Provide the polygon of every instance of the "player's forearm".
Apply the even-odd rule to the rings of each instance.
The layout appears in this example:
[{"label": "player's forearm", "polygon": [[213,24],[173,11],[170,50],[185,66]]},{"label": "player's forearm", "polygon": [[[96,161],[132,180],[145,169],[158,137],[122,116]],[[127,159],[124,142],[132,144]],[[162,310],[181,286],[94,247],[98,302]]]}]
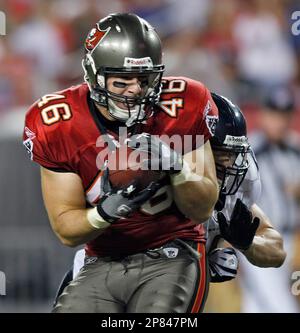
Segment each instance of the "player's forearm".
[{"label": "player's forearm", "polygon": [[275,230],[271,228],[267,228],[261,233],[255,236],[252,244],[249,249],[243,252],[243,253],[251,264],[260,267],[280,267],[283,263],[285,259],[286,254],[283,248],[283,242],[281,237],[279,233]]},{"label": "player's forearm", "polygon": [[197,149],[184,155],[184,161],[181,173],[171,176],[171,182],[173,190],[174,199],[180,211],[188,217],[198,224],[203,223],[211,216],[213,209],[218,198],[218,185],[216,175],[214,160],[209,141],[206,142],[206,143]]},{"label": "player's forearm", "polygon": [[185,215],[191,219],[198,224],[202,223],[208,220],[212,213],[216,202],[218,197],[218,189],[217,184],[210,179],[206,177],[202,177],[201,181],[189,181],[184,183],[177,186],[173,186],[174,199],[180,211]]},{"label": "player's forearm", "polygon": [[50,218],[53,229],[56,234],[63,244],[68,246],[73,247],[83,244],[94,239],[102,233],[110,224],[104,221],[98,229],[92,226],[87,217],[87,213],[92,209],[75,209],[73,210],[69,210],[62,213],[55,218]]}]

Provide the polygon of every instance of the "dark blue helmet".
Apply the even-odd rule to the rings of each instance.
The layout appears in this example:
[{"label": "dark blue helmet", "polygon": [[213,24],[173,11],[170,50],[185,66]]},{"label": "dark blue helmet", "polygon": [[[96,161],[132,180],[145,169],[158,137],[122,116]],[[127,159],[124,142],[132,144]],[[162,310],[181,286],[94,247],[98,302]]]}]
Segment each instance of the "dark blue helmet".
[{"label": "dark blue helmet", "polygon": [[240,109],[225,97],[212,93],[213,99],[219,111],[219,120],[216,127],[214,137],[211,138],[210,142],[215,155],[222,151],[224,155],[231,156],[232,164],[226,167],[216,162],[216,167],[218,179],[222,181],[220,191],[226,195],[232,195],[236,193],[244,179],[249,167],[247,155],[250,151],[250,146],[248,142],[246,121]]}]

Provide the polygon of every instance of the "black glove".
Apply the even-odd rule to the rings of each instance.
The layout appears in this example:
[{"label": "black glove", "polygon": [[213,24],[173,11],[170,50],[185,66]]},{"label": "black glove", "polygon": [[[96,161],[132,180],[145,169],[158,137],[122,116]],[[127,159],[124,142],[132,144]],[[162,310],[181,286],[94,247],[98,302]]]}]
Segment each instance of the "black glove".
[{"label": "black glove", "polygon": [[238,249],[243,250],[247,250],[252,243],[257,229],[260,223],[260,219],[256,216],[253,220],[253,216],[251,212],[243,202],[239,199],[237,199],[236,203],[231,216],[230,221],[227,221],[226,218],[222,212],[218,212],[217,216],[220,229],[221,236],[231,244]]},{"label": "black glove", "polygon": [[101,180],[101,197],[97,205],[97,210],[100,215],[106,221],[110,223],[114,223],[121,218],[125,218],[132,213],[140,208],[141,204],[142,205],[152,197],[161,186],[160,182],[152,182],[144,189],[140,191],[137,191],[137,187],[135,183],[130,184],[125,188],[120,189],[116,188],[112,188],[111,184],[109,180],[109,170],[107,167]]},{"label": "black glove", "polygon": [[183,165],[183,161],[182,156],[161,140],[157,136],[146,133],[142,133],[130,137],[127,141],[127,145],[131,148],[138,151],[142,152],[146,152],[148,155],[148,159],[144,161],[145,169],[152,170],[163,171],[168,173],[173,174],[177,173],[181,171]]}]

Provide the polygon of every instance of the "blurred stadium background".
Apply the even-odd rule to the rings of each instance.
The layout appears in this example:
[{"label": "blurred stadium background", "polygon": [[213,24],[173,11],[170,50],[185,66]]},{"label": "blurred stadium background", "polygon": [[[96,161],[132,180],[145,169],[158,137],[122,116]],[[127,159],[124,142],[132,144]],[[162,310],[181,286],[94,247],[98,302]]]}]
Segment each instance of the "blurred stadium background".
[{"label": "blurred stadium background", "polygon": [[[134,12],[148,20],[156,28],[163,40],[166,74],[190,77],[201,81],[214,91],[230,98],[240,105],[246,116],[250,131],[258,127],[259,113],[264,98],[274,86],[290,87],[296,100],[296,110],[292,128],[300,132],[300,36],[294,36],[291,32],[291,13],[300,7],[299,0],[151,0],[85,0],[0,0],[0,10],[6,14],[6,36],[0,36],[0,231],[0,270],[6,273],[6,296],[0,296],[0,312],[49,312],[54,295],[61,278],[71,264],[75,249],[69,249],[61,245],[50,229],[41,196],[38,166],[33,166],[27,157],[21,141],[24,116],[28,107],[41,96],[83,81],[81,62],[83,51],[83,40],[94,23],[111,12]],[[240,311],[241,290],[237,281],[212,288],[206,312],[226,311]]]}]

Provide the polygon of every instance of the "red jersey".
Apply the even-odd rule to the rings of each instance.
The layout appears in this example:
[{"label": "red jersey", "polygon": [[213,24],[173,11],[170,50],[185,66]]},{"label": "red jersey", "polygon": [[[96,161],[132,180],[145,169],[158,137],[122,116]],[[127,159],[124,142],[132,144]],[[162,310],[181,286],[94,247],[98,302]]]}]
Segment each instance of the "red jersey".
[{"label": "red jersey", "polygon": [[[57,93],[45,96],[35,103],[26,114],[24,134],[24,144],[28,151],[32,160],[44,167],[56,171],[72,172],[78,174],[82,181],[85,192],[87,203],[92,206],[98,203],[100,192],[100,179],[101,175],[97,158],[108,147],[101,144],[101,133],[90,106],[89,90],[86,84],[82,84]],[[110,226],[98,237],[85,245],[88,255],[106,256],[113,255],[126,255],[152,248],[156,248],[171,240],[178,238],[205,241],[204,229],[202,225],[197,226],[180,212],[173,200],[171,186],[166,184],[147,202],[139,210],[126,219],[120,220]],[[142,128],[143,132],[159,135],[178,135],[183,138],[186,134],[193,137],[190,150],[197,149],[196,135],[202,135],[205,142],[210,138],[217,120],[217,109],[208,90],[202,83],[183,77],[169,77],[164,79],[160,105],[156,106],[155,113]],[[118,139],[113,131],[107,129],[107,133]]]}]

